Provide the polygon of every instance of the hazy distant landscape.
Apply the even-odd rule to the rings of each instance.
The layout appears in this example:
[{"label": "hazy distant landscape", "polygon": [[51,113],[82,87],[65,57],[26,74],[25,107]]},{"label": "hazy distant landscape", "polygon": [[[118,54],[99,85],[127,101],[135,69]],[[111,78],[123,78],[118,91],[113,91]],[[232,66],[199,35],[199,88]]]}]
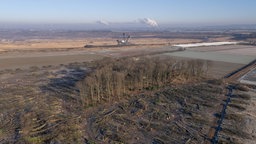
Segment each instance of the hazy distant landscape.
[{"label": "hazy distant landscape", "polygon": [[0,144],[7,144],[109,144],[209,144],[256,144],[256,42],[256,28],[255,9],[256,1],[250,0],[243,2],[238,0],[192,1],[182,2],[178,0],[140,1],[131,0],[127,1],[108,0],[86,1],[79,0],[72,2],[67,0],[53,1],[12,0],[0,2]]}]

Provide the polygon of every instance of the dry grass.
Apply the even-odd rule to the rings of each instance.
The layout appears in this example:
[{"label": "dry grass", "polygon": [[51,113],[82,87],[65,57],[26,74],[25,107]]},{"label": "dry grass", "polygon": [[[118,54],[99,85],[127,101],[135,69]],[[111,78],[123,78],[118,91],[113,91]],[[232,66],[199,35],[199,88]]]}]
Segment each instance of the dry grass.
[{"label": "dry grass", "polygon": [[[66,97],[58,97],[64,93],[59,93],[61,90],[68,95],[72,96],[73,92],[72,87],[56,87],[56,85],[46,85],[49,81],[48,76],[53,74],[57,76],[60,74],[48,72],[51,70],[60,68],[52,67],[46,67],[42,68],[32,67],[29,69],[16,70],[13,75],[2,80],[5,85],[0,88],[1,91],[0,96],[0,142],[3,143],[41,143],[61,143],[65,142],[82,143],[82,125],[80,120],[81,118],[76,114],[80,110],[71,105],[79,105],[79,103],[75,103],[71,101],[65,101]],[[45,85],[55,91],[45,91]]]},{"label": "dry grass", "polygon": [[[218,109],[221,102],[220,96],[223,95],[222,83],[218,80],[203,82],[196,78],[192,81],[180,84],[174,83],[170,83],[154,87],[154,86],[130,93],[119,99],[115,99],[109,102],[103,102],[99,105],[91,105],[85,108],[80,99],[79,89],[76,87],[76,83],[84,78],[85,74],[96,67],[94,62],[88,63],[73,63],[69,65],[36,67],[31,67],[28,69],[6,70],[1,72],[1,81],[4,85],[0,90],[0,142],[7,143],[110,143],[200,143],[205,141],[205,136],[212,125],[213,115]],[[232,109],[243,108],[245,103],[237,103],[240,98],[246,103],[248,99],[246,96],[240,96],[233,104]],[[240,115],[228,113],[227,119],[236,122],[242,122],[243,118]],[[229,129],[225,131],[228,135],[244,136],[244,132],[236,134],[234,129]],[[85,67],[91,69],[82,69]]]},{"label": "dry grass", "polygon": [[[248,113],[252,113],[248,111],[248,106],[252,105],[251,104],[251,96],[247,94],[246,93],[243,88],[237,88],[239,89],[235,90],[234,95],[231,100],[231,103],[229,104],[227,109],[227,113],[225,117],[223,127],[222,125],[223,130],[220,133],[221,137],[219,143],[236,143],[238,144],[243,143],[247,140],[254,141],[252,136],[246,127],[248,127],[246,124],[248,120],[247,117]],[[239,87],[243,87],[241,84]]]},{"label": "dry grass", "polygon": [[107,104],[100,107],[87,116],[89,125],[88,124],[89,129],[96,130],[92,132],[88,132],[90,136],[86,138],[97,143],[103,142],[104,143],[151,143],[155,142],[164,143],[177,143],[190,142],[199,143],[204,141],[204,133],[207,133],[209,128],[211,125],[212,116],[207,112],[214,111],[218,105],[213,104],[220,101],[217,98],[222,91],[219,87],[207,84],[199,84],[197,85],[193,85],[166,87],[163,89],[156,92],[147,93],[133,96],[124,101],[116,103],[115,105],[110,106]]},{"label": "dry grass", "polygon": [[[18,49],[20,50],[43,49],[49,49],[64,48],[62,49],[69,48],[81,48],[85,46],[86,44],[98,46],[109,45],[116,45],[116,39],[114,38],[78,38],[76,39],[71,39],[73,40],[67,39],[34,39],[23,41],[8,42],[4,43],[0,43],[0,52],[2,51],[6,51]],[[180,38],[175,39],[171,39],[151,38],[133,38],[131,41],[132,43],[141,45],[142,44],[151,44],[155,46],[155,48],[157,44],[162,45],[174,44],[183,43],[187,43],[198,42],[201,40],[191,39],[178,39]]]},{"label": "dry grass", "polygon": [[[219,87],[207,84],[180,86],[162,87],[162,89],[156,88],[149,90],[145,89],[138,94],[137,92],[126,96],[118,101],[112,101],[111,106],[107,103],[100,105],[84,109],[79,97],[79,91],[75,85],[77,81],[83,79],[83,74],[87,73],[80,68],[83,66],[93,68],[96,63],[72,63],[71,65],[36,67],[32,67],[28,69],[23,69],[4,71],[3,74],[13,72],[11,76],[4,79],[5,87],[1,88],[0,107],[0,138],[1,142],[30,143],[93,143],[126,143],[132,142],[136,143],[140,142],[145,143],[160,143],[173,142],[177,143],[189,141],[203,141],[203,133],[207,133],[208,128],[210,125],[211,117],[206,111],[213,111],[216,106],[213,103],[219,100],[217,98],[222,91]],[[168,136],[173,133],[173,137]]]},{"label": "dry grass", "polygon": [[210,84],[216,85],[220,85],[224,82],[223,81],[222,79],[211,79],[213,80],[208,80],[209,85]]},{"label": "dry grass", "polygon": [[246,86],[241,84],[238,84],[236,88],[238,90],[248,92],[249,90],[250,89]]}]

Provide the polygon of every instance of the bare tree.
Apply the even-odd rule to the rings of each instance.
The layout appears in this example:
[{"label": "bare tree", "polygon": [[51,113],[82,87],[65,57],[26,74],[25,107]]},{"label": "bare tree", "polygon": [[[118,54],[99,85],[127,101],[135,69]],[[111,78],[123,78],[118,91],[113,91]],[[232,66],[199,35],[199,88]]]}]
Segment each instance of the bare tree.
[{"label": "bare tree", "polygon": [[92,105],[98,103],[102,101],[110,101],[116,99],[121,99],[123,95],[128,95],[134,91],[139,91],[143,89],[147,89],[151,87],[160,87],[171,83],[174,79],[181,80],[179,79],[187,80],[200,77],[204,74],[208,63],[203,61],[197,60],[183,60],[179,61],[168,58],[143,58],[135,59],[131,58],[117,59],[118,60],[108,58],[101,61],[95,62],[95,70],[90,73],[79,85],[81,99],[84,105]]}]

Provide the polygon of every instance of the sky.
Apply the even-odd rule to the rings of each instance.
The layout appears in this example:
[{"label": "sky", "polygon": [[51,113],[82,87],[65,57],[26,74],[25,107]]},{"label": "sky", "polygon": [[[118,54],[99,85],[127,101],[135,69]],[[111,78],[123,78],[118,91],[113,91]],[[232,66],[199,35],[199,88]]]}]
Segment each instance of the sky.
[{"label": "sky", "polygon": [[233,24],[256,24],[256,0],[0,0],[0,23],[65,23],[69,24],[76,23],[96,23],[96,22],[104,24],[115,23],[122,23],[143,22],[147,23],[154,22],[158,24]]}]

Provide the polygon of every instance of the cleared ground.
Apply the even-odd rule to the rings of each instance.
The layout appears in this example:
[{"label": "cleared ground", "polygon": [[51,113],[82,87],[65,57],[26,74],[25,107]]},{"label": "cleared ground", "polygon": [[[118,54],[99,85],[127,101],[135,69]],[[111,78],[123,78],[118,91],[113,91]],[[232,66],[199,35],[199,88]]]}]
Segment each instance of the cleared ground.
[{"label": "cleared ground", "polygon": [[[81,47],[77,48],[55,48],[35,49],[18,47],[13,49],[6,48],[0,55],[0,143],[63,143],[67,142],[74,143],[108,143],[121,142],[134,143],[139,142],[156,143],[203,143],[206,139],[206,135],[214,120],[214,114],[220,112],[219,107],[225,97],[225,84],[221,82],[210,82],[206,81],[184,84],[171,85],[170,87],[164,87],[158,91],[148,91],[144,93],[134,94],[132,98],[122,99],[124,100],[93,107],[84,110],[79,99],[79,89],[75,86],[79,80],[83,79],[93,66],[86,62],[101,59],[105,57],[120,57],[150,55],[165,53],[174,57],[178,60],[183,59],[202,59],[207,60],[209,65],[208,72],[208,77],[222,77],[226,74],[241,67],[251,60],[253,56],[240,56],[231,54],[227,54],[216,52],[201,52],[188,50],[183,52],[174,52],[177,50],[165,45],[159,45],[161,46],[137,47],[101,48],[85,49]],[[245,92],[237,91],[240,93],[249,95],[234,100],[228,112],[228,121],[225,122],[224,129],[221,140],[228,143],[253,143],[255,140],[255,133],[256,129],[250,125],[255,125],[255,93],[252,91]],[[212,47],[211,50],[217,51],[218,47]],[[240,48],[229,50],[232,51],[239,50]],[[248,101],[251,97],[252,101]],[[240,127],[240,131],[236,130]]]}]

